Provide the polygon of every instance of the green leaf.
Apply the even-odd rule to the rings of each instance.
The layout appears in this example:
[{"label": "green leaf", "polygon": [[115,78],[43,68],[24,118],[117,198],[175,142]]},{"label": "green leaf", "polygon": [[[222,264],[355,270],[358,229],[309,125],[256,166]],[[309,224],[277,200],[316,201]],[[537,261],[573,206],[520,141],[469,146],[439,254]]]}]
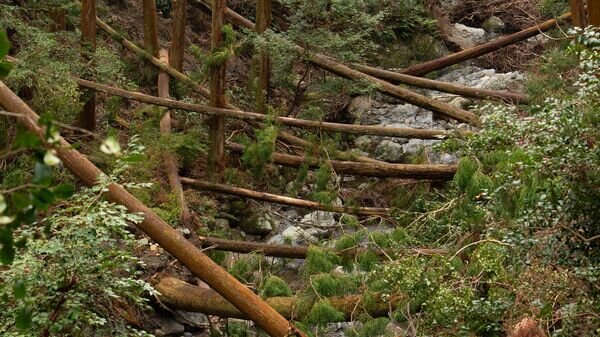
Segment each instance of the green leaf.
[{"label": "green leaf", "polygon": [[122,161],[130,163],[134,163],[143,161],[146,157],[144,154],[138,153],[132,153],[121,159]]},{"label": "green leaf", "polygon": [[16,148],[36,148],[41,146],[41,142],[37,135],[25,129],[21,126],[18,126],[17,133],[14,143]]},{"label": "green leaf", "polygon": [[51,167],[39,162],[37,162],[35,166],[34,172],[33,183],[47,186],[51,183],[52,179],[52,171]]},{"label": "green leaf", "polygon": [[74,189],[73,185],[69,184],[61,184],[52,188],[51,190],[54,194],[57,199],[65,199],[69,198],[73,195],[74,191]]},{"label": "green leaf", "polygon": [[19,192],[17,192],[12,194],[11,198],[11,202],[13,206],[17,209],[21,210],[29,208],[31,204],[31,198],[30,194]]},{"label": "green leaf", "polygon": [[21,279],[20,279],[16,281],[13,288],[13,292],[16,299],[23,299],[26,295],[26,287],[25,282]]},{"label": "green leaf", "polygon": [[4,58],[8,53],[10,48],[10,43],[8,39],[7,35],[5,31],[0,31],[0,59]]},{"label": "green leaf", "polygon": [[33,193],[33,203],[36,208],[43,210],[47,210],[50,205],[55,202],[55,197],[53,193],[48,189],[44,188],[37,191]]},{"label": "green leaf", "polygon": [[13,66],[11,63],[7,62],[0,61],[0,78],[8,76],[9,72],[12,70]]},{"label": "green leaf", "polygon": [[16,327],[21,330],[25,330],[30,328],[32,323],[32,315],[31,311],[27,308],[22,308],[19,312],[16,318]]},{"label": "green leaf", "polygon": [[5,265],[8,265],[12,263],[14,259],[15,255],[15,250],[12,244],[13,243],[7,243],[5,242],[0,250],[0,262]]}]

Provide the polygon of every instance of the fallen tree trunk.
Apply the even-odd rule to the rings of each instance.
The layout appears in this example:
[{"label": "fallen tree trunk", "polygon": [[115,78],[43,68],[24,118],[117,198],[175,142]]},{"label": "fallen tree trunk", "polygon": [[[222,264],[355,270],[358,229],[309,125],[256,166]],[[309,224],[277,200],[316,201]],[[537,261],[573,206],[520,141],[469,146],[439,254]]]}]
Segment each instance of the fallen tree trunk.
[{"label": "fallen tree trunk", "polygon": [[[210,99],[210,92],[184,74],[166,64],[149,54],[144,50],[125,38],[96,16],[96,24],[107,33],[115,40],[141,57],[147,60],[168,74],[173,78],[187,85],[205,98]],[[310,142],[284,131],[279,131],[278,138],[287,142],[293,144],[302,148],[306,148],[312,145]],[[366,162],[372,162],[377,161],[367,157],[360,156],[355,159]],[[241,110],[232,104],[227,102],[226,107],[232,110]],[[264,124],[250,122],[251,125],[264,128]]]},{"label": "fallen tree trunk", "polygon": [[[375,85],[378,91],[382,93],[409,103],[432,111],[445,116],[464,122],[475,125],[479,125],[479,119],[475,114],[445,103],[440,102],[416,93],[404,88],[399,87],[375,77],[353,69],[330,58],[324,55],[310,52],[300,46],[295,47],[302,54],[306,54],[309,61],[321,68],[336,74],[342,77],[354,80],[365,80]],[[227,19],[234,23],[250,29],[255,29],[255,24],[236,13],[228,8],[226,12]]]},{"label": "fallen tree trunk", "polygon": [[[373,177],[389,177],[413,179],[448,180],[452,179],[457,169],[456,165],[427,165],[405,164],[375,163],[365,163],[333,160],[329,162],[336,173]],[[285,166],[294,167],[299,167],[304,164],[308,164],[310,168],[319,168],[321,163],[318,159],[312,159],[303,157],[274,152],[271,158],[273,163]],[[227,142],[227,147],[237,152],[243,153],[245,149],[243,145],[231,142]]]},{"label": "fallen tree trunk", "polygon": [[570,19],[572,13],[567,13],[556,19],[549,20],[535,26],[526,29],[477,46],[430,61],[412,66],[404,69],[400,71],[401,73],[416,76],[422,76],[434,71],[471,59],[481,56],[526,39],[537,35],[542,32],[549,30],[557,25]]},{"label": "fallen tree trunk", "polygon": [[[191,230],[195,230],[192,221],[192,216],[187,204],[178,172],[177,158],[172,153],[167,151],[163,151],[162,156],[163,158],[165,171],[172,191],[177,198],[180,210],[180,222]],[[162,98],[169,98],[169,75],[161,71],[158,76],[158,95]],[[171,131],[171,120],[170,111],[166,109],[160,121],[160,129],[161,137],[169,138]],[[168,64],[169,62],[167,50],[161,49],[159,53],[161,61]]]},{"label": "fallen tree trunk", "polygon": [[[159,293],[158,297],[162,303],[172,309],[196,312],[230,318],[248,319],[248,316],[238,310],[224,298],[212,290],[198,287],[175,278],[168,277],[162,279],[155,287]],[[363,311],[373,317],[387,316],[405,297],[401,296],[393,296],[385,301],[380,294],[376,294],[371,302],[365,303],[362,295],[350,295],[342,297],[328,297],[327,299],[334,308],[344,314],[346,319],[350,321]],[[302,320],[310,311],[318,297],[274,297],[264,300],[285,318],[297,320]]]},{"label": "fallen tree trunk", "polygon": [[297,207],[334,212],[371,216],[382,216],[387,214],[391,210],[387,208],[361,207],[352,207],[323,204],[316,202],[256,191],[210,182],[182,177],[182,183],[189,185],[195,188],[221,193],[243,197],[280,204]]},{"label": "fallen tree trunk", "polygon": [[[180,233],[165,222],[120,185],[116,184],[110,184],[106,193],[107,198],[113,202],[123,205],[132,213],[139,213],[143,215],[144,220],[136,226],[183,264],[189,268],[192,273],[201,279],[214,289],[270,335],[276,337],[285,336],[291,333],[300,336],[306,336],[249,289],[238,281],[186,239]],[[61,137],[60,146],[56,149],[57,155],[68,169],[88,186],[94,185],[100,176],[105,174]],[[45,130],[39,127],[37,122],[39,118],[35,112],[31,109],[0,80],[0,105],[10,112],[21,114],[19,122],[42,139],[45,139]]]},{"label": "fallen tree trunk", "polygon": [[339,132],[366,135],[371,135],[406,138],[431,139],[445,139],[451,132],[440,130],[430,129],[397,128],[391,127],[369,126],[324,122],[305,120],[288,117],[272,117],[258,113],[242,111],[238,109],[230,109],[220,108],[172,100],[129,91],[81,79],[76,78],[77,83],[82,86],[115,95],[150,104],[190,111],[245,120],[264,121],[273,120],[279,123],[290,126],[335,132]]},{"label": "fallen tree trunk", "polygon": [[[307,255],[309,246],[301,246],[283,245],[244,241],[240,241],[209,237],[199,237],[201,248],[211,248],[215,250],[242,253],[244,254],[259,253],[267,256],[300,259],[305,259]],[[373,252],[382,257],[389,255],[442,255],[447,253],[447,250],[443,249],[413,248],[398,250],[400,249],[391,249],[387,251],[379,249],[371,249],[359,247],[342,250],[331,250],[335,253],[341,256],[354,257],[362,253],[369,252]]]},{"label": "fallen tree trunk", "polygon": [[364,65],[354,64],[352,67],[366,74],[395,83],[403,84],[448,93],[459,95],[466,97],[481,99],[485,99],[500,100],[511,103],[520,103],[525,104],[529,102],[529,98],[526,94],[506,91],[493,90],[480,88],[469,87],[453,83],[428,79],[400,73],[392,71],[384,70]]}]

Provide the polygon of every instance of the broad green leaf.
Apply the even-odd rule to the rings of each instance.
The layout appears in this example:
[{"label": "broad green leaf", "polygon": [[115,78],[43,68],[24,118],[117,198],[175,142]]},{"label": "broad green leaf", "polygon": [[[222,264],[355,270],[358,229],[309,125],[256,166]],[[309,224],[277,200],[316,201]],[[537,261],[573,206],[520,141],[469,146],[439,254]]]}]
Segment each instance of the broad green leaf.
[{"label": "broad green leaf", "polygon": [[2,248],[0,248],[0,262],[5,265],[8,265],[12,263],[14,259],[15,255],[15,250],[12,244],[13,243],[3,243]]},{"label": "broad green leaf", "polygon": [[17,209],[23,210],[28,208],[30,207],[32,202],[31,199],[31,195],[26,193],[18,192],[16,192],[12,194],[11,198],[11,202],[13,206]]},{"label": "broad green leaf", "polygon": [[25,330],[30,328],[32,323],[32,315],[31,311],[27,308],[22,308],[19,312],[16,318],[16,327],[21,330]]},{"label": "broad green leaf", "polygon": [[10,47],[10,43],[8,39],[7,35],[5,31],[0,31],[0,59],[2,59],[8,54]]},{"label": "broad green leaf", "polygon": [[74,191],[74,189],[73,185],[69,184],[61,184],[51,188],[51,190],[54,194],[56,198],[61,199],[65,199],[69,198],[73,195]]},{"label": "broad green leaf", "polygon": [[55,197],[53,193],[48,189],[44,188],[37,191],[33,193],[33,203],[36,208],[43,210],[47,210],[50,205],[55,202]]},{"label": "broad green leaf", "polygon": [[12,63],[0,61],[0,78],[8,76],[13,67]]},{"label": "broad green leaf", "polygon": [[34,172],[33,183],[47,186],[51,183],[52,179],[52,171],[51,167],[39,162],[37,162],[35,166]]},{"label": "broad green leaf", "polygon": [[1,193],[0,196],[0,214],[2,213],[6,210],[7,206],[4,196]]},{"label": "broad green leaf", "polygon": [[21,299],[25,297],[26,295],[26,289],[25,282],[22,280],[20,279],[16,281],[13,288],[13,292],[16,299]]}]

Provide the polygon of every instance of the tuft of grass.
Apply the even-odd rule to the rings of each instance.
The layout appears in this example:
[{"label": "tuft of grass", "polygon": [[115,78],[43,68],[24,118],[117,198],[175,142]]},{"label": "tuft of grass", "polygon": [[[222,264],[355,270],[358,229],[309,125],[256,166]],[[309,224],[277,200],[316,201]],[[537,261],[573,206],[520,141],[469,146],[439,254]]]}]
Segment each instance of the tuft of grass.
[{"label": "tuft of grass", "polygon": [[261,296],[265,298],[281,296],[291,296],[292,292],[289,286],[284,280],[279,277],[275,276],[270,276],[265,282],[262,287],[260,291]]},{"label": "tuft of grass", "polygon": [[331,305],[330,301],[326,299],[322,299],[315,303],[308,314],[304,320],[304,322],[310,325],[315,326],[323,326],[328,323],[337,322],[341,322],[345,320],[345,315],[341,312],[337,310]]}]

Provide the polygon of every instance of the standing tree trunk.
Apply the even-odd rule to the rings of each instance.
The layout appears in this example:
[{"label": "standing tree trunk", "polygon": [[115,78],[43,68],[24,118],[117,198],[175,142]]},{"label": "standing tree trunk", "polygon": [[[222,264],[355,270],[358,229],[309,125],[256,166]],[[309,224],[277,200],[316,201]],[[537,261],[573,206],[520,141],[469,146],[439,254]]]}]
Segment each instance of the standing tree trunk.
[{"label": "standing tree trunk", "polygon": [[148,53],[158,58],[160,49],[157,31],[157,15],[156,4],[155,0],[143,0],[144,24],[144,47]]},{"label": "standing tree trunk", "polygon": [[187,19],[186,10],[187,0],[174,0],[172,4],[173,5],[172,24],[172,44],[169,53],[169,59],[172,67],[181,72],[183,67],[183,63],[185,46],[185,30]]},{"label": "standing tree trunk", "polygon": [[50,27],[50,31],[53,32],[57,32],[66,30],[66,9],[62,7],[53,7],[49,9],[49,17],[51,18],[52,22]]},{"label": "standing tree trunk", "polygon": [[[81,19],[82,45],[82,54],[84,62],[93,68],[93,64],[90,64],[92,60],[91,54],[95,52],[96,46],[96,0],[82,0]],[[79,116],[79,126],[87,130],[94,131],[96,124],[96,98],[95,91],[89,90],[84,90],[82,97],[84,101],[84,106]],[[87,75],[88,79],[93,79],[91,75]]]},{"label": "standing tree trunk", "polygon": [[598,0],[589,0],[587,1],[588,9],[588,24],[598,27],[600,27],[600,1]]},{"label": "standing tree trunk", "polygon": [[[270,59],[267,45],[259,46],[259,66],[258,81],[256,90],[257,108],[258,113],[266,114],[269,94],[270,64]],[[256,29],[257,33],[261,34],[265,32],[271,24],[272,17],[271,6],[271,0],[257,0],[256,15]]]},{"label": "standing tree trunk", "polygon": [[[209,137],[210,147],[208,157],[208,174],[211,178],[215,173],[219,173],[223,171],[225,164],[225,118],[221,116],[212,116],[209,122]],[[210,105],[219,108],[225,108],[227,105],[224,93],[225,87],[226,61],[224,61],[210,70]],[[211,46],[212,52],[218,51],[223,45],[223,35],[222,30],[224,21],[226,6],[226,0],[213,0],[212,11]]]},{"label": "standing tree trunk", "polygon": [[586,22],[587,18],[585,10],[585,0],[568,0],[571,8],[572,18],[572,22],[573,26],[578,27],[583,27],[587,26]]},{"label": "standing tree trunk", "polygon": [[[174,193],[180,207],[180,222],[191,230],[195,230],[192,223],[192,217],[187,204],[178,172],[177,158],[171,153],[166,150],[163,154],[164,165],[168,180],[171,187],[172,193]],[[164,72],[160,72],[158,76],[158,95],[162,98],[169,98],[169,75]],[[166,110],[160,121],[160,129],[161,137],[168,138],[171,133],[171,120],[170,111]],[[169,64],[168,51],[162,48],[159,53],[160,60],[166,64]]]}]

